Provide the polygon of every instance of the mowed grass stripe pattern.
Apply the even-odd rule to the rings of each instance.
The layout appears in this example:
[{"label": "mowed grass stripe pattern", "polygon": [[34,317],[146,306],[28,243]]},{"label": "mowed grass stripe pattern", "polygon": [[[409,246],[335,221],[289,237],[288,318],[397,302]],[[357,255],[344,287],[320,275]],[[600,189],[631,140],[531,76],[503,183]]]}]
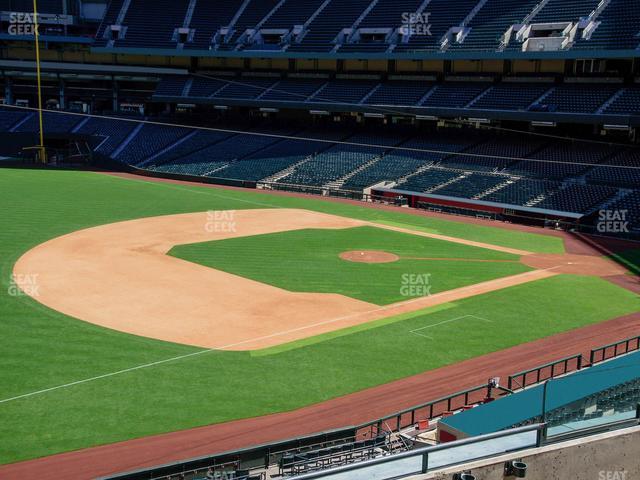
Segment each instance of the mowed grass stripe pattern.
[{"label": "mowed grass stripe pattern", "polygon": [[[177,257],[294,292],[336,293],[379,305],[384,305],[425,295],[438,293],[532,270],[519,262],[518,256],[501,252],[367,226],[354,228],[337,230],[305,229],[178,246],[171,249],[170,254]],[[401,260],[391,263],[369,264],[344,261],[339,256],[343,251],[376,250],[398,255]],[[495,262],[463,262],[447,259],[495,260]],[[441,261],[415,259],[416,257],[442,259]]]},{"label": "mowed grass stripe pattern", "polygon": [[[297,408],[531,340],[640,310],[638,297],[607,282],[589,277],[560,276],[465,300],[407,318],[377,322],[269,350],[259,357],[247,352],[212,352],[153,368],[136,371],[0,405],[0,463],[12,462],[126,439]],[[0,170],[0,200],[4,210],[0,218],[0,325],[1,351],[0,389],[4,398],[198,351],[198,349],[119,333],[82,322],[43,307],[31,298],[9,296],[11,266],[24,251],[51,238],[91,226],[141,217],[201,211],[269,207],[303,208],[370,220],[386,219],[400,223],[414,222],[437,233],[456,236],[456,230],[465,230],[460,237],[533,251],[562,248],[557,238],[467,226],[408,215],[373,211],[355,206],[234,191],[124,180],[88,173],[25,170]],[[411,329],[466,315],[477,315],[493,320],[483,331],[442,331],[441,348],[423,342],[427,339],[408,334]],[[420,355],[406,355],[407,351],[419,351]]]}]

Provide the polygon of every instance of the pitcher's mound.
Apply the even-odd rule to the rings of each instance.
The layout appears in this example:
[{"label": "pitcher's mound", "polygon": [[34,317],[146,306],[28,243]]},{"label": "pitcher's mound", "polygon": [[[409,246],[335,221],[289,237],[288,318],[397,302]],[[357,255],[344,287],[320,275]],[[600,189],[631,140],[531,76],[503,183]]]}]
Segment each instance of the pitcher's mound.
[{"label": "pitcher's mound", "polygon": [[394,254],[382,251],[348,251],[340,254],[340,258],[347,261],[362,263],[389,263],[398,261],[400,257]]}]

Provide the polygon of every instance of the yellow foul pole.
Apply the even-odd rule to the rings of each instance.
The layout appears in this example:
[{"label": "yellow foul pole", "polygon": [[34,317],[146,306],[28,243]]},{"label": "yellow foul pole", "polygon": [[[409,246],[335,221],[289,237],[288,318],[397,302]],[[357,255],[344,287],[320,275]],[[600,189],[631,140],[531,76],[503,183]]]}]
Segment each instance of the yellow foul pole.
[{"label": "yellow foul pole", "polygon": [[46,164],[46,155],[44,143],[43,118],[42,98],[41,81],[40,53],[39,40],[39,28],[37,8],[37,0],[33,0],[34,26],[35,30],[34,35],[35,40],[36,60],[38,105],[39,125],[39,144],[37,147],[39,161]]}]

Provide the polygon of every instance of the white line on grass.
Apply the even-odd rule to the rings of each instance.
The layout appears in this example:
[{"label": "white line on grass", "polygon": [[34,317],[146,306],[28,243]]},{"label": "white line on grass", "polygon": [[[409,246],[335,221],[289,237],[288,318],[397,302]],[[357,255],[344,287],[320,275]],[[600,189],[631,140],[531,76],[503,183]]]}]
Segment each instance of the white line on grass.
[{"label": "white line on grass", "polygon": [[[208,353],[219,351],[276,337],[292,333],[349,319],[362,314],[383,311],[396,306],[399,304],[392,304],[381,307],[370,312],[360,312],[336,318],[275,333],[223,346],[210,348],[187,354],[169,358],[112,372],[43,389],[0,400],[0,404],[38,395],[57,390],[98,380],[134,371],[143,369]],[[407,304],[415,301],[419,301],[421,297],[402,303]],[[450,322],[446,321],[432,326]],[[429,326],[422,328],[429,328]]]},{"label": "white line on grass", "polygon": [[474,318],[490,323],[494,323],[490,320],[474,315],[464,315],[464,316],[442,321],[437,323],[418,328],[410,331],[409,333],[411,333],[428,339],[433,340],[433,337],[420,332],[424,330],[432,328],[449,323],[467,318]]},{"label": "white line on grass", "polygon": [[[424,299],[424,297],[419,297],[414,299],[406,301],[383,306],[373,310],[365,312],[360,312],[292,329],[223,346],[198,351],[187,354],[136,366],[121,370],[76,381],[4,399],[0,399],[0,404],[49,392],[122,374],[192,357],[203,354],[227,349],[242,345],[292,333],[349,319],[356,316],[374,313],[418,302]],[[460,292],[472,288],[476,285],[460,288]],[[529,272],[519,275],[525,275]]]},{"label": "white line on grass", "polygon": [[[207,349],[132,367],[80,380],[75,381],[3,399],[0,399],[0,404],[34,396],[57,390],[74,386],[134,371],[152,367],[167,363],[184,359],[207,353],[228,349],[238,346],[292,333],[349,319],[355,316],[383,311],[389,309],[411,304],[415,302],[421,301],[424,297],[419,297],[414,299],[389,305],[383,306],[368,312],[361,312],[285,331],[243,341],[228,345]],[[225,199],[243,201],[247,203],[258,205],[278,207],[270,204],[234,198],[216,194],[205,190],[201,191],[187,187],[157,182],[150,182],[142,180],[113,176],[113,178],[167,187],[182,190],[187,190],[193,193],[206,194]],[[474,288],[475,285],[460,288],[459,291],[463,291]],[[552,267],[543,271],[550,271],[559,267]]]}]

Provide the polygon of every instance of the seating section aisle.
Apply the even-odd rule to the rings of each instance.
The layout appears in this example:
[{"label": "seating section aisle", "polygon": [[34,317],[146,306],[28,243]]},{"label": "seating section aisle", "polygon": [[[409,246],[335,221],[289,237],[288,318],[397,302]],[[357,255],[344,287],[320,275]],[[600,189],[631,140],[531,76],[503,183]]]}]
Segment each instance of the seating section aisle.
[{"label": "seating section aisle", "polygon": [[[184,156],[159,165],[155,169],[159,171],[204,176],[214,176],[217,171],[228,166],[233,162],[260,151],[278,142],[282,141],[278,137],[261,135],[238,134],[228,136],[219,141]],[[291,132],[284,131],[279,133],[283,134]]]},{"label": "seating section aisle", "polygon": [[124,163],[132,165],[137,165],[151,156],[174,144],[179,140],[189,134],[190,130],[186,128],[179,128],[150,124],[145,124],[118,155],[116,155],[116,159]]},{"label": "seating section aisle", "polygon": [[[127,27],[124,39],[116,40],[116,47],[135,47],[142,44],[152,48],[160,48],[165,49],[177,47],[177,42],[172,40],[175,29],[181,27],[187,12],[189,0],[135,0],[130,6],[122,23]],[[160,15],[153,15],[153,22],[149,21],[151,12],[160,12]]]},{"label": "seating section aisle", "polygon": [[[331,147],[332,143],[317,142],[302,140],[290,140],[286,139],[240,160],[235,161],[222,171],[220,175],[226,178],[253,181],[263,180],[289,168],[309,157]],[[305,136],[303,131],[299,136]],[[328,134],[325,139],[331,139]],[[313,138],[320,138],[317,134]]]},{"label": "seating section aisle", "polygon": [[116,150],[129,135],[136,128],[137,124],[133,122],[109,120],[109,119],[92,118],[87,122],[76,132],[80,135],[86,135],[95,139],[95,146],[94,150],[102,155],[109,156]]},{"label": "seating section aisle", "polygon": [[231,34],[224,38],[225,41],[217,44],[218,49],[225,51],[232,51],[239,47],[237,42],[246,30],[255,26],[278,4],[278,0],[251,0],[244,9],[237,19],[233,27]]},{"label": "seating section aisle", "polygon": [[640,42],[637,35],[640,31],[640,3],[636,0],[611,0],[603,12],[598,19],[599,24],[590,39],[579,39],[573,48],[584,49],[633,49],[637,48]]},{"label": "seating section aisle", "polygon": [[524,206],[538,199],[540,200],[560,188],[561,183],[541,180],[535,180],[523,178],[513,179],[513,182],[498,190],[483,196],[481,200],[498,203]]},{"label": "seating section aisle", "polygon": [[[304,163],[300,165],[289,175],[279,180],[280,183],[321,186],[337,180],[370,162],[384,153],[385,149],[381,148],[346,144],[338,144],[325,151],[314,156]],[[362,135],[351,136],[347,141],[355,143],[379,143],[379,138]]]},{"label": "seating section aisle", "polygon": [[455,50],[495,50],[499,47],[502,36],[511,25],[520,23],[526,16],[539,2],[539,0],[520,0],[516,2],[512,0],[488,0],[475,16],[471,20],[467,26],[471,29],[462,43],[453,43],[451,47]]},{"label": "seating section aisle", "polygon": [[[285,0],[237,0],[195,1],[192,14],[188,15],[190,0],[136,0],[127,4],[122,0],[111,0],[97,33],[95,45],[100,47],[205,50],[226,52],[246,50],[312,53],[365,54],[440,52],[450,50],[457,52],[490,52],[508,55],[522,45],[513,41],[503,53],[500,47],[504,33],[513,25],[521,24],[534,10],[539,0],[394,0]],[[590,38],[583,39],[580,33],[572,48],[584,49],[634,50],[640,43],[637,35],[640,30],[640,6],[636,0],[611,0],[597,19],[598,23]],[[588,18],[601,1],[597,0],[549,0],[528,23],[575,22]],[[125,36],[111,45],[104,34],[118,19],[123,5],[128,5],[123,22]],[[42,0],[42,12],[62,13],[62,0]],[[177,28],[186,26],[187,21],[193,36],[185,43],[179,43],[174,36]],[[32,11],[28,0],[13,0],[5,11]],[[265,41],[255,34],[258,28],[284,35]],[[445,37],[452,28],[464,29],[459,39]],[[347,31],[353,27],[377,32],[377,36]],[[301,34],[285,35],[295,27],[302,27]],[[410,35],[398,35],[404,28]],[[406,17],[414,13],[414,23]],[[426,15],[416,19],[415,13]],[[348,32],[339,38],[341,31]]]},{"label": "seating section aisle", "polygon": [[287,51],[296,52],[330,52],[335,46],[333,42],[342,29],[350,27],[361,15],[366,9],[371,2],[370,0],[350,0],[347,2],[331,0],[318,16],[309,24],[308,29],[302,38],[301,43],[292,43]]},{"label": "seating section aisle", "polygon": [[[43,117],[43,127],[46,132],[51,133],[69,133],[83,118],[83,117],[61,113],[44,112]],[[15,128],[15,132],[39,132],[39,120],[37,114],[33,114],[25,121],[21,123]]]},{"label": "seating section aisle", "polygon": [[185,49],[195,49],[208,50],[212,48],[213,40],[214,36],[221,27],[227,26],[244,1],[242,0],[215,0],[215,2],[198,0],[196,4],[190,24],[190,28],[194,29],[194,34],[193,41],[185,44]]}]

